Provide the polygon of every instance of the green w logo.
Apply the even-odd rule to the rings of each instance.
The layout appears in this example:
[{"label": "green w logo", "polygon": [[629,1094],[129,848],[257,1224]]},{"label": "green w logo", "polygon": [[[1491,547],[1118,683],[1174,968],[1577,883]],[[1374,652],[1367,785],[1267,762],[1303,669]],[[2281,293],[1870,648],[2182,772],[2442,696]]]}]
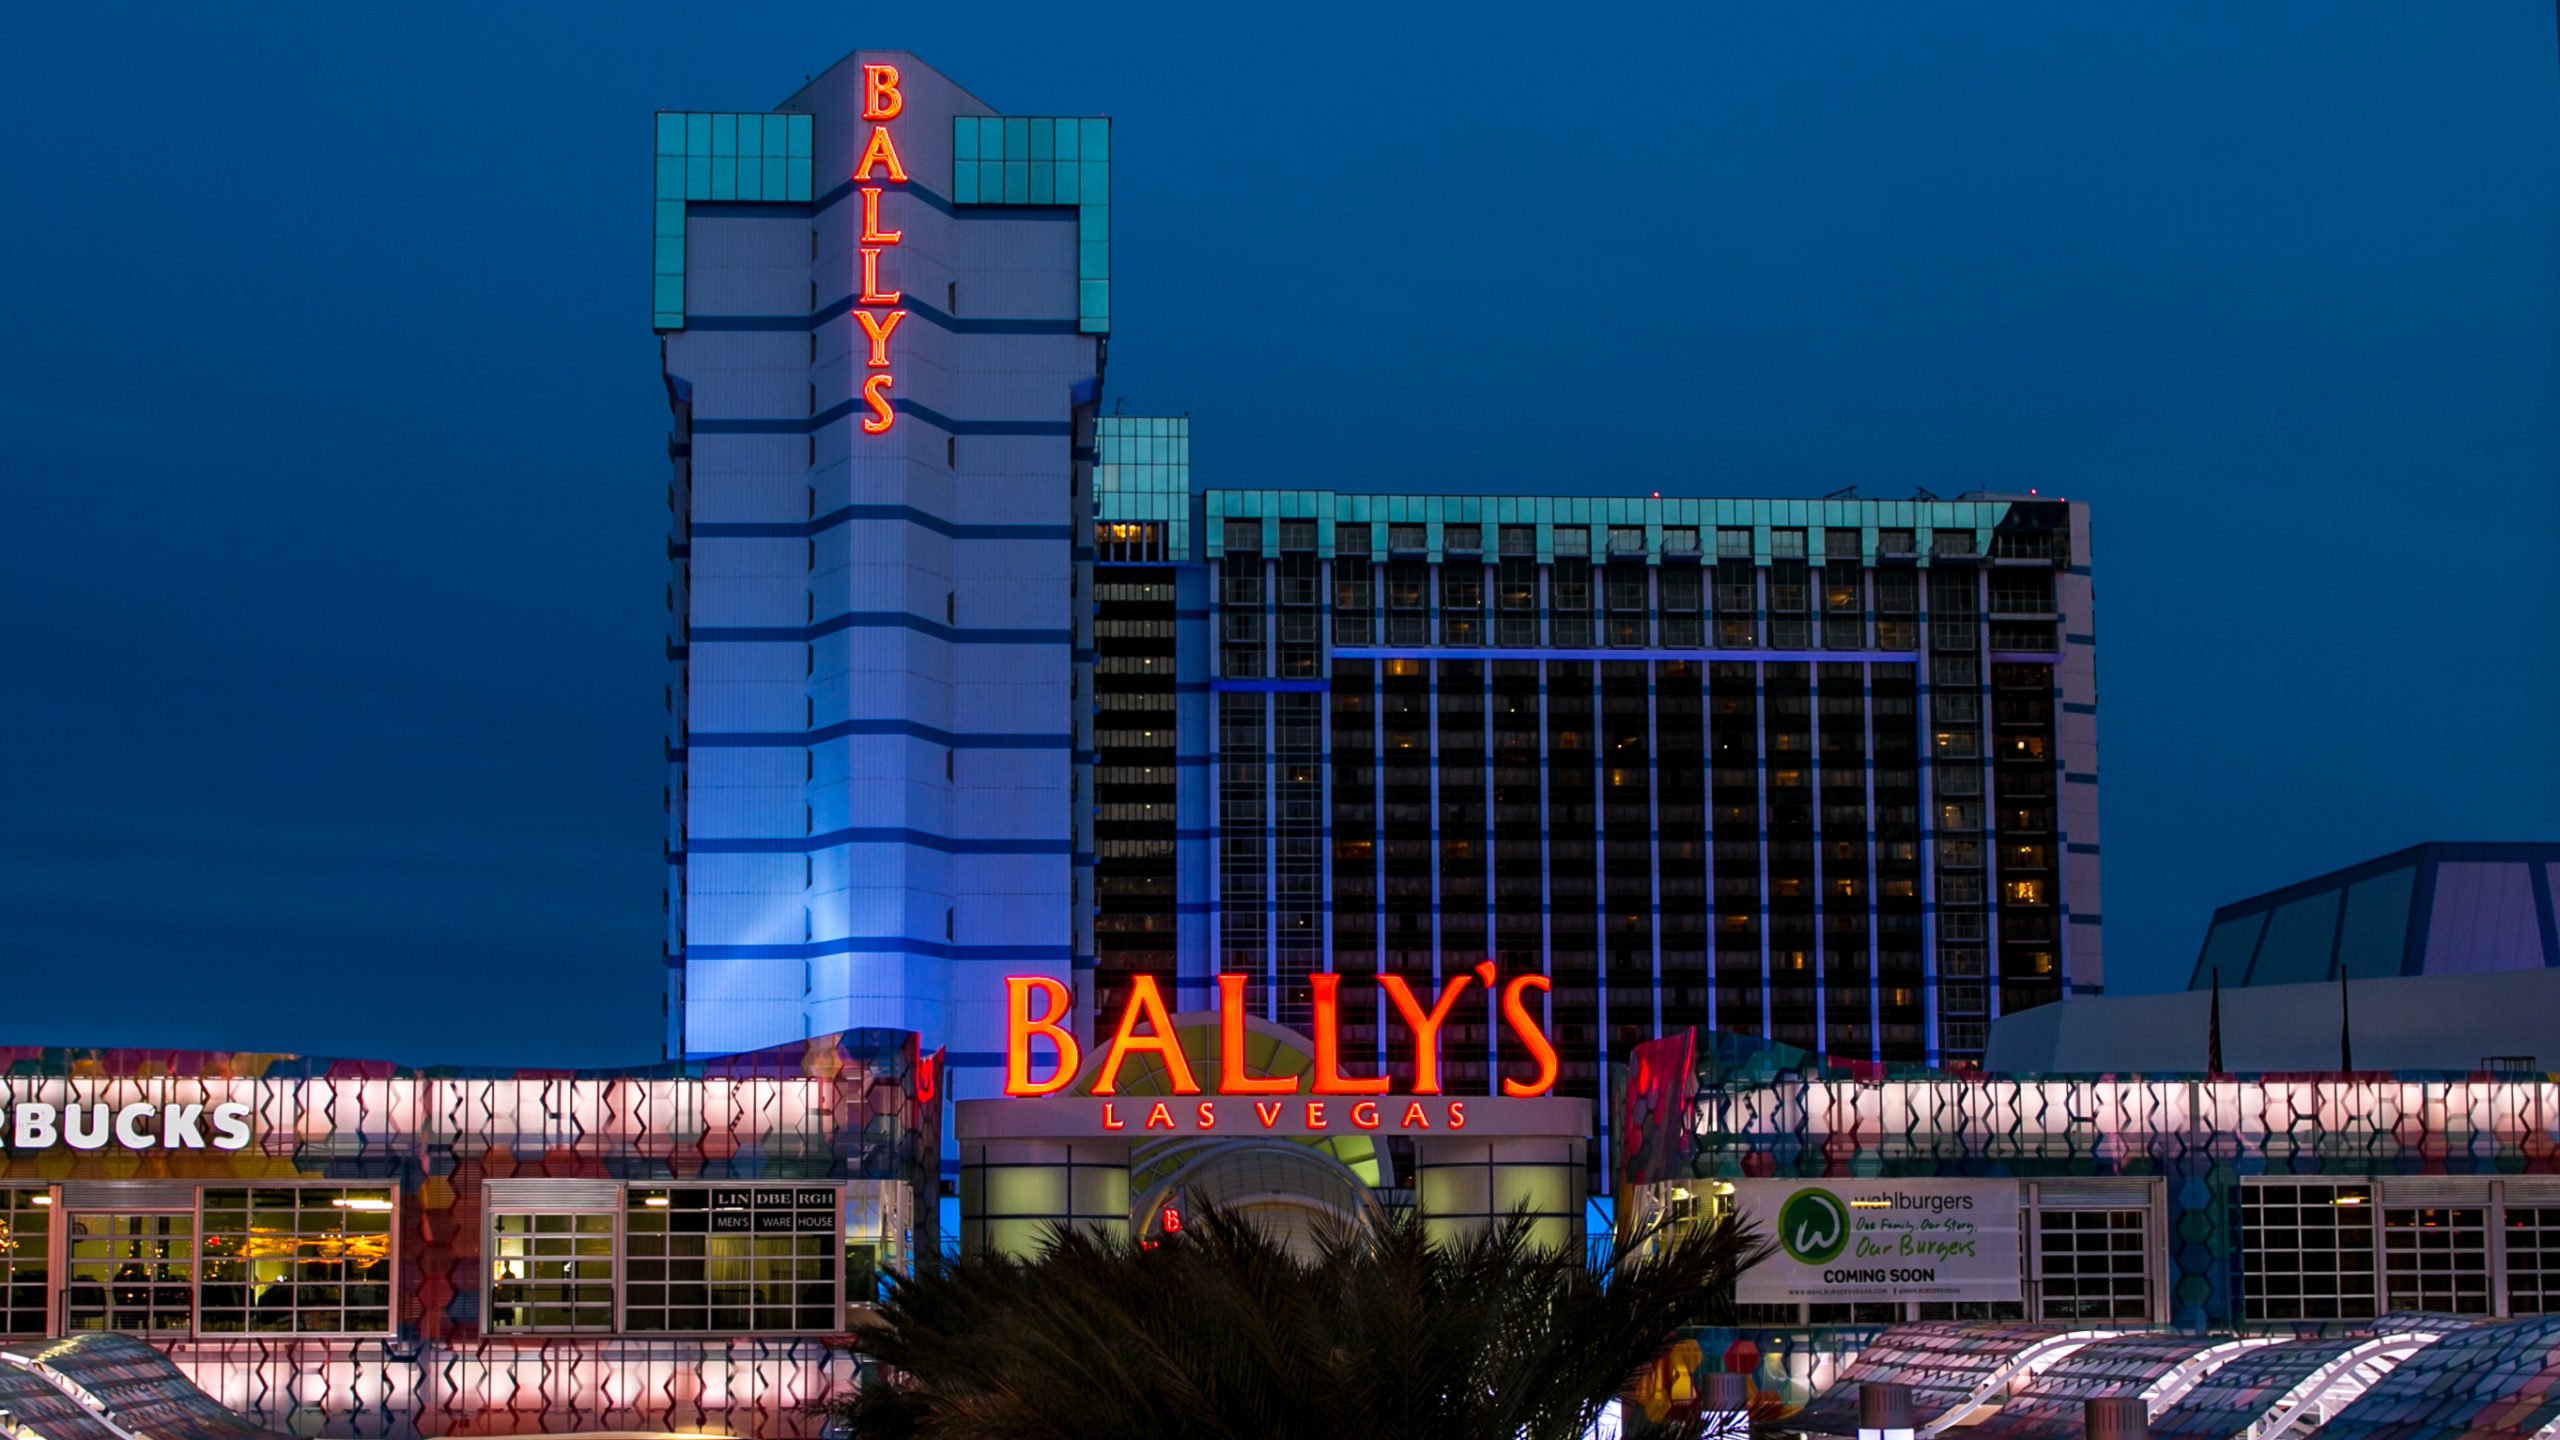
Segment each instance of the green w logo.
[{"label": "green w logo", "polygon": [[1801,1263],[1817,1265],[1826,1263],[1837,1257],[1845,1247],[1849,1229],[1847,1208],[1834,1194],[1823,1188],[1807,1188],[1794,1193],[1783,1203],[1777,1218],[1778,1237],[1785,1252]]}]

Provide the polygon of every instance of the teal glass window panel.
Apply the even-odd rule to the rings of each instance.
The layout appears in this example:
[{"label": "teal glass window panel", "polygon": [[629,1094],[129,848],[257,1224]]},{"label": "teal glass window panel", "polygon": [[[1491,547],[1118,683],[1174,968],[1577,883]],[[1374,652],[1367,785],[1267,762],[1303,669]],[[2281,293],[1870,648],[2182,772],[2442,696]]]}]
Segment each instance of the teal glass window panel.
[{"label": "teal glass window panel", "polygon": [[979,163],[973,160],[955,160],[952,199],[954,204],[974,204],[979,202]]},{"label": "teal glass window panel", "polygon": [[1110,241],[1109,206],[1099,203],[1089,203],[1080,208],[1078,237],[1080,242],[1106,244]]},{"label": "teal glass window panel", "polygon": [[978,159],[978,125],[975,117],[961,116],[954,119],[954,163],[973,162]]},{"label": "teal glass window panel", "polygon": [[789,130],[791,117],[778,114],[766,115],[764,122],[764,137],[760,152],[767,157],[782,158],[790,153]]},{"label": "teal glass window panel", "polygon": [[1004,164],[1005,175],[1004,204],[1028,204],[1029,184],[1029,165],[1027,160],[1008,159]]},{"label": "teal glass window panel", "polygon": [[684,194],[688,200],[707,200],[711,198],[711,159],[706,155],[694,155],[686,160],[686,180]]},{"label": "teal glass window panel", "polygon": [[654,295],[654,309],[662,313],[670,313],[681,316],[684,299],[684,283],[682,275],[661,275],[653,277]]},{"label": "teal glass window panel", "polygon": [[793,115],[788,117],[789,125],[789,154],[791,158],[805,160],[813,157],[814,117],[805,115]]},{"label": "teal glass window panel", "polygon": [[1029,119],[1022,117],[1006,117],[1004,121],[1004,158],[1008,161],[1029,161]]},{"label": "teal glass window panel", "polygon": [[686,132],[685,153],[689,156],[708,156],[711,150],[712,115],[706,113],[691,113],[686,116]]},{"label": "teal glass window panel", "polygon": [[1109,120],[1097,118],[1081,120],[1081,159],[1087,162],[1107,162],[1109,158]]},{"label": "teal glass window panel", "polygon": [[2271,914],[2250,979],[2251,986],[2314,983],[2330,980],[2330,966],[2341,897],[2339,890],[2328,890],[2284,904]]},{"label": "teal glass window panel", "polygon": [[1054,204],[1078,204],[1080,197],[1080,165],[1067,161],[1061,161],[1053,166],[1054,174]]},{"label": "teal glass window panel", "polygon": [[1054,174],[1057,166],[1051,161],[1032,161],[1030,165],[1029,188],[1027,198],[1029,204],[1042,205],[1054,203]]},{"label": "teal glass window panel", "polygon": [[1029,149],[1027,158],[1035,162],[1055,160],[1055,131],[1058,123],[1053,119],[1032,117],[1029,121]]},{"label": "teal glass window panel", "polygon": [[763,162],[759,158],[742,157],[735,162],[736,176],[736,199],[743,201],[761,201],[765,198],[762,187]]},{"label": "teal glass window panel", "polygon": [[655,153],[660,156],[681,156],[684,152],[686,116],[679,112],[659,112],[656,118],[656,134]]},{"label": "teal glass window panel", "polygon": [[2248,966],[2265,922],[2265,917],[2263,913],[2243,916],[2212,926],[2192,982],[2192,988],[2209,988],[2217,968],[2225,983],[2237,986],[2246,982]]},{"label": "teal glass window panel", "polygon": [[682,275],[685,259],[685,239],[681,234],[673,236],[661,236],[654,239],[654,272],[663,275]]},{"label": "teal glass window panel", "polygon": [[786,200],[793,202],[806,202],[810,200],[812,179],[810,161],[805,157],[797,157],[786,162],[789,169]]},{"label": "teal glass window panel", "polygon": [[1105,280],[1081,280],[1079,284],[1079,312],[1081,316],[1096,317],[1107,317],[1109,310],[1109,282]]},{"label": "teal glass window panel", "polygon": [[660,156],[657,161],[656,195],[663,200],[671,200],[680,205],[685,194],[687,161],[681,156]]},{"label": "teal glass window panel", "polygon": [[1081,163],[1080,191],[1082,200],[1086,203],[1107,203],[1109,195],[1109,169],[1108,164],[1087,159]]},{"label": "teal glass window panel", "polygon": [[981,161],[1000,161],[1003,157],[1004,118],[991,116],[978,118],[980,155]]},{"label": "teal glass window panel", "polygon": [[710,160],[710,198],[716,201],[727,201],[736,199],[736,177],[737,163],[734,158],[716,156]]},{"label": "teal glass window panel", "polygon": [[1079,281],[1104,280],[1109,279],[1109,249],[1108,244],[1079,243]]},{"label": "teal glass window panel", "polygon": [[786,200],[788,161],[778,156],[768,153],[768,157],[762,162],[763,174],[763,198],[769,201]]},{"label": "teal glass window panel", "polygon": [[716,157],[735,157],[737,153],[737,115],[724,113],[712,115],[710,154]]},{"label": "teal glass window panel", "polygon": [[2407,922],[2416,872],[2414,867],[2403,867],[2358,882],[2348,890],[2338,958],[2341,973],[2348,979],[2395,977],[2402,974]]},{"label": "teal glass window panel", "polygon": [[1061,161],[1077,161],[1080,157],[1080,147],[1078,141],[1081,131],[1081,122],[1070,119],[1063,119],[1056,122],[1054,140],[1054,158]]}]

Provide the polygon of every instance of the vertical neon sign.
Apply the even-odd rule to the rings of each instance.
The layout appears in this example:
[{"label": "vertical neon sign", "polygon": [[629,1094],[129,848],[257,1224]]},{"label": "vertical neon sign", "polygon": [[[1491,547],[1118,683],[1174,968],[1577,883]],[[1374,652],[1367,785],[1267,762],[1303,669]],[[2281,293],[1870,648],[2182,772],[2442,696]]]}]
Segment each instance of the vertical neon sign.
[{"label": "vertical neon sign", "polygon": [[908,312],[899,308],[903,292],[882,289],[878,271],[884,249],[901,243],[902,232],[882,229],[879,210],[883,189],[866,184],[878,169],[886,180],[903,184],[907,178],[887,124],[903,111],[900,72],[891,65],[865,64],[863,118],[873,123],[870,135],[852,177],[859,188],[862,229],[860,239],[861,286],[854,314],[869,342],[865,368],[871,372],[861,384],[861,395],[871,413],[860,422],[865,434],[885,434],[896,422],[887,394],[895,386],[889,341]]}]

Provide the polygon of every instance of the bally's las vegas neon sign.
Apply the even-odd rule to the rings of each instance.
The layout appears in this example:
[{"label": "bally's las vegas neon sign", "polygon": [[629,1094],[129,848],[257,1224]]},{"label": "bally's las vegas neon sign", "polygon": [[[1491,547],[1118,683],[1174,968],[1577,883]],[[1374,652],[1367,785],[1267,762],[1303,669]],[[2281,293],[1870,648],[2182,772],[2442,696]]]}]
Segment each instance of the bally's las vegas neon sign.
[{"label": "bally's las vegas neon sign", "polygon": [[867,374],[859,390],[869,414],[859,422],[865,434],[885,434],[897,419],[888,396],[894,385],[891,339],[908,312],[900,307],[903,291],[882,289],[879,262],[887,249],[902,243],[903,231],[884,230],[879,213],[883,187],[875,179],[904,184],[908,179],[888,124],[903,112],[900,72],[892,65],[866,64],[862,118],[872,124],[869,138],[852,175],[860,202],[861,224],[859,247],[861,285],[853,314],[868,341]]},{"label": "bally's las vegas neon sign", "polygon": [[[1550,1093],[1558,1076],[1558,1055],[1524,997],[1551,988],[1546,975],[1520,974],[1495,990],[1496,966],[1489,962],[1447,978],[1427,1008],[1402,976],[1380,975],[1376,983],[1411,1035],[1412,1083],[1401,1105],[1372,1098],[1391,1094],[1392,1076],[1345,1074],[1339,1034],[1343,975],[1309,975],[1312,998],[1312,1062],[1305,1075],[1254,1075],[1247,1062],[1247,975],[1216,975],[1220,1039],[1214,1087],[1204,1085],[1181,1046],[1157,980],[1144,974],[1134,977],[1116,1027],[1092,1075],[1091,1096],[1118,1096],[1123,1067],[1132,1056],[1151,1056],[1162,1069],[1171,1095],[1248,1099],[1252,1113],[1238,1120],[1300,1133],[1328,1131],[1336,1114],[1352,1129],[1465,1129],[1464,1099],[1442,1099],[1439,1033],[1468,991],[1481,981],[1489,995],[1498,993],[1502,1019],[1536,1069],[1533,1080],[1502,1079],[1501,1094],[1517,1099]],[[1066,983],[1044,976],[1014,976],[1008,978],[1005,1095],[1020,1098],[1060,1095],[1083,1071],[1083,1047],[1064,1026],[1073,999]],[[1151,1097],[1124,1119],[1113,1102],[1102,1105],[1101,1128],[1220,1129],[1215,1101],[1175,1103]],[[1261,1097],[1301,1095],[1349,1099],[1281,1101]],[[1034,1056],[1034,1038],[1045,1041],[1055,1058]],[[1049,1059],[1046,1075],[1034,1075],[1042,1059]]]}]

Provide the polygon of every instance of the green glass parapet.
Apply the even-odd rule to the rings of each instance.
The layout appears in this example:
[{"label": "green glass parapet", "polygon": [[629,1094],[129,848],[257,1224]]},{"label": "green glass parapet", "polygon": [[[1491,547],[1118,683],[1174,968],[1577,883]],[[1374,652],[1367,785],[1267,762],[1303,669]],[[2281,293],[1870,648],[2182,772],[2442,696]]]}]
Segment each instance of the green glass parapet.
[{"label": "green glass parapet", "polygon": [[1108,416],[1096,420],[1095,517],[1096,523],[1159,524],[1165,527],[1165,560],[1178,563],[1192,559],[1189,541],[1190,465],[1188,417]]},{"label": "green glass parapet", "polygon": [[1110,328],[1110,123],[1108,118],[955,116],[951,200],[956,205],[1073,205],[1078,211],[1078,326],[1080,333],[1107,334]]},{"label": "green glass parapet", "polygon": [[653,244],[653,325],[658,330],[683,329],[685,309],[685,227],[688,202],[804,204],[812,199],[814,117],[803,114],[661,111],[656,114]]},{"label": "green glass parapet", "polygon": [[[1428,560],[1443,560],[1447,525],[1475,526],[1483,554],[1498,553],[1497,527],[1535,526],[1537,560],[1554,559],[1558,531],[1580,531],[1581,547],[1568,552],[1598,559],[1717,558],[1719,530],[1751,530],[1754,559],[1769,559],[1771,528],[1805,531],[1809,560],[1875,557],[1881,529],[1913,532],[1915,559],[1925,564],[1941,531],[1970,536],[1969,555],[1988,555],[1992,533],[2011,510],[2010,500],[1925,501],[1539,496],[1380,495],[1314,491],[1209,490],[1203,494],[1207,530],[1200,559],[1222,556],[1224,519],[1305,519],[1317,521],[1319,554],[1335,555],[1337,524],[1367,524],[1374,559],[1409,550],[1393,543],[1391,527],[1420,527]],[[1858,557],[1828,555],[1829,530],[1860,531]]]}]

